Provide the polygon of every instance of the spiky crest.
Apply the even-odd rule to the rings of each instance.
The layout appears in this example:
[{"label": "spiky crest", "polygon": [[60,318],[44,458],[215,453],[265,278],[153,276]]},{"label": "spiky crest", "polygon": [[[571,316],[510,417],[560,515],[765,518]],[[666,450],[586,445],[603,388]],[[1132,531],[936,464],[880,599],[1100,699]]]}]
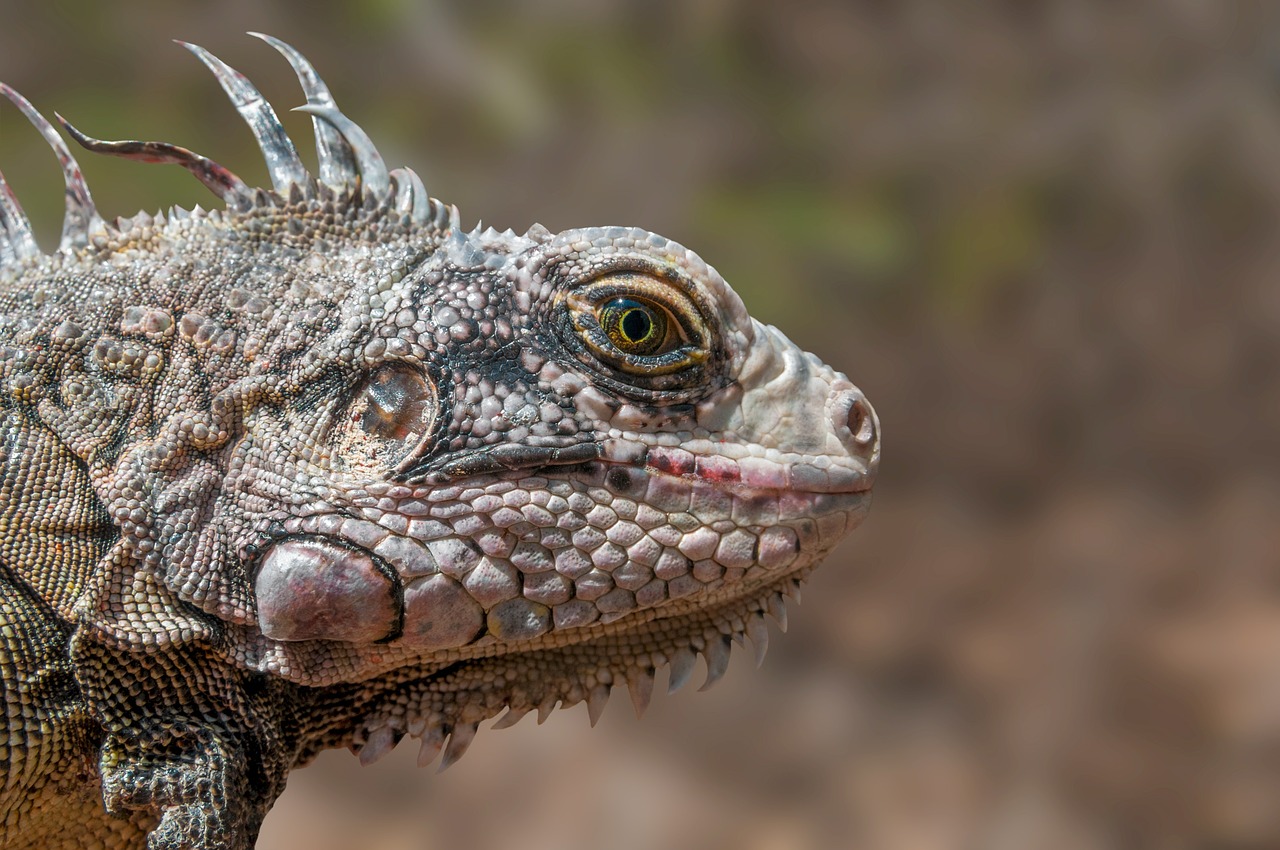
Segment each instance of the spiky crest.
[{"label": "spiky crest", "polygon": [[[265,158],[273,188],[269,194],[251,187],[229,169],[186,148],[166,142],[129,140],[107,141],[89,137],[56,112],[55,116],[70,137],[87,150],[148,163],[177,164],[191,173],[233,211],[247,212],[267,198],[352,196],[354,202],[386,206],[416,224],[443,229],[458,229],[457,209],[430,198],[420,177],[407,167],[390,171],[365,131],[339,110],[331,92],[304,56],[292,46],[262,33],[249,33],[277,49],[294,68],[308,102],[296,110],[312,115],[319,166],[319,182],[308,173],[274,109],[247,78],[198,45],[177,42],[198,57],[211,71],[253,133]],[[40,132],[60,160],[66,186],[66,206],[59,252],[75,252],[89,245],[97,235],[119,230],[99,215],[78,164],[50,122],[15,90],[0,82],[0,93],[13,102]],[[25,213],[4,177],[0,173],[0,267],[41,255]],[[175,209],[175,217],[184,217],[187,211]]]}]

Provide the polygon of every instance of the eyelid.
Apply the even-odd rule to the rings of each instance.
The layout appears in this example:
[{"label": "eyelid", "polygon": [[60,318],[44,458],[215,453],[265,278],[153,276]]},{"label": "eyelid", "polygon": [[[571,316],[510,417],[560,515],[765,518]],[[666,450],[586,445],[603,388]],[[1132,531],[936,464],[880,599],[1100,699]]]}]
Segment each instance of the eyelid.
[{"label": "eyelid", "polygon": [[[574,333],[595,360],[611,370],[627,374],[629,379],[672,376],[705,362],[709,358],[708,343],[709,331],[703,313],[696,301],[678,285],[664,278],[638,273],[614,273],[592,280],[564,295]],[[629,351],[610,337],[604,314],[606,306],[619,299],[633,300],[663,314],[666,326],[663,339],[656,350],[645,353]]]},{"label": "eyelid", "polygon": [[634,300],[663,312],[667,317],[672,327],[687,342],[701,346],[705,345],[708,332],[706,321],[698,303],[680,288],[665,280],[639,274],[611,274],[594,280],[565,294],[565,302],[573,313],[596,315],[608,303],[619,298]]}]

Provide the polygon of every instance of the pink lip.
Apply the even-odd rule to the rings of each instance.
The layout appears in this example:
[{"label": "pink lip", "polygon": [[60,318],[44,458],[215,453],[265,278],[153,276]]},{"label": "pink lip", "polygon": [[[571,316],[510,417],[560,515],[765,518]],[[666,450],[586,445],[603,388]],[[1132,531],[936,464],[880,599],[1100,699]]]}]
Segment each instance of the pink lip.
[{"label": "pink lip", "polygon": [[799,492],[818,494],[852,494],[871,490],[875,475],[850,469],[834,468],[824,471],[807,464],[782,465],[757,458],[745,458],[738,461],[718,455],[699,456],[680,448],[656,447],[649,449],[644,465],[647,471],[723,485],[738,485],[749,489]]}]

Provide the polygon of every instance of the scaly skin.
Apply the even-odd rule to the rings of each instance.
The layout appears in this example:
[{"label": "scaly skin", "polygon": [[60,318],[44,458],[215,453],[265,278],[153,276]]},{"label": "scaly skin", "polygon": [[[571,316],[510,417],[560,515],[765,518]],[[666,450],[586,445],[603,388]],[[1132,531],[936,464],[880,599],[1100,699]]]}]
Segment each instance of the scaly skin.
[{"label": "scaly skin", "polygon": [[769,634],[762,615],[785,617],[783,598],[866,513],[879,456],[878,422],[862,394],[845,378],[754,319],[715,271],[679,244],[634,228],[462,232],[456,211],[427,196],[411,171],[386,172],[364,135],[339,112],[302,57],[274,41],[300,72],[316,122],[322,177],[307,176],[273,115],[245,80],[196,48],[253,126],[270,164],[274,190],[251,190],[221,166],[170,145],[79,141],[100,151],[183,164],[227,201],[229,209],[103,224],[68,152],[31,109],[64,163],[70,204],[62,248],[49,256],[36,251],[16,202],[0,180],[0,663],[8,719],[0,764],[0,833],[4,847],[248,848],[290,771],[326,747],[350,746],[371,762],[407,735],[421,738],[421,763],[459,758],[483,720],[510,709],[503,722],[587,699],[594,720],[614,685],[626,682],[638,711],[648,702],[656,669],[670,665],[673,688],[687,680],[700,653],[712,682],[725,670],[732,640],[749,637],[761,656]]}]

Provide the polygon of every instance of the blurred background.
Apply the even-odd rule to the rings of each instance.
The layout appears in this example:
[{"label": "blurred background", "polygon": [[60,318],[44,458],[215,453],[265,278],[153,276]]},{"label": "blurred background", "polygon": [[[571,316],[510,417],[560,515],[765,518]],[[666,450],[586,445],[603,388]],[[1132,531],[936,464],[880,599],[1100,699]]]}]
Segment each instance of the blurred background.
[{"label": "blurred background", "polygon": [[[297,773],[262,831],[260,848],[615,848],[1107,849],[1280,847],[1280,217],[1280,9],[1269,4],[1195,2],[895,2],[716,0],[417,3],[406,0],[186,3],[0,2],[0,78],[101,138],[157,138],[196,148],[255,182],[266,179],[249,134],[200,65],[168,39],[196,40],[256,80],[300,142],[310,136],[291,71],[271,49],[241,34],[262,29],[302,48],[391,163],[415,166],[433,194],[498,227],[638,224],[691,245],[722,271],[753,311],[852,376],[878,408],[887,437],[876,506],[863,527],[821,568],[760,672],[742,654],[716,690],[659,699],[641,723],[621,695],[593,731],[582,706],[499,733],[482,732],[467,757],[443,775],[415,769],[411,742],[369,769],[342,750]],[[104,214],[215,201],[183,171],[81,156]],[[0,107],[0,165],[52,245],[60,217],[61,189],[52,156],[12,108]]]}]

